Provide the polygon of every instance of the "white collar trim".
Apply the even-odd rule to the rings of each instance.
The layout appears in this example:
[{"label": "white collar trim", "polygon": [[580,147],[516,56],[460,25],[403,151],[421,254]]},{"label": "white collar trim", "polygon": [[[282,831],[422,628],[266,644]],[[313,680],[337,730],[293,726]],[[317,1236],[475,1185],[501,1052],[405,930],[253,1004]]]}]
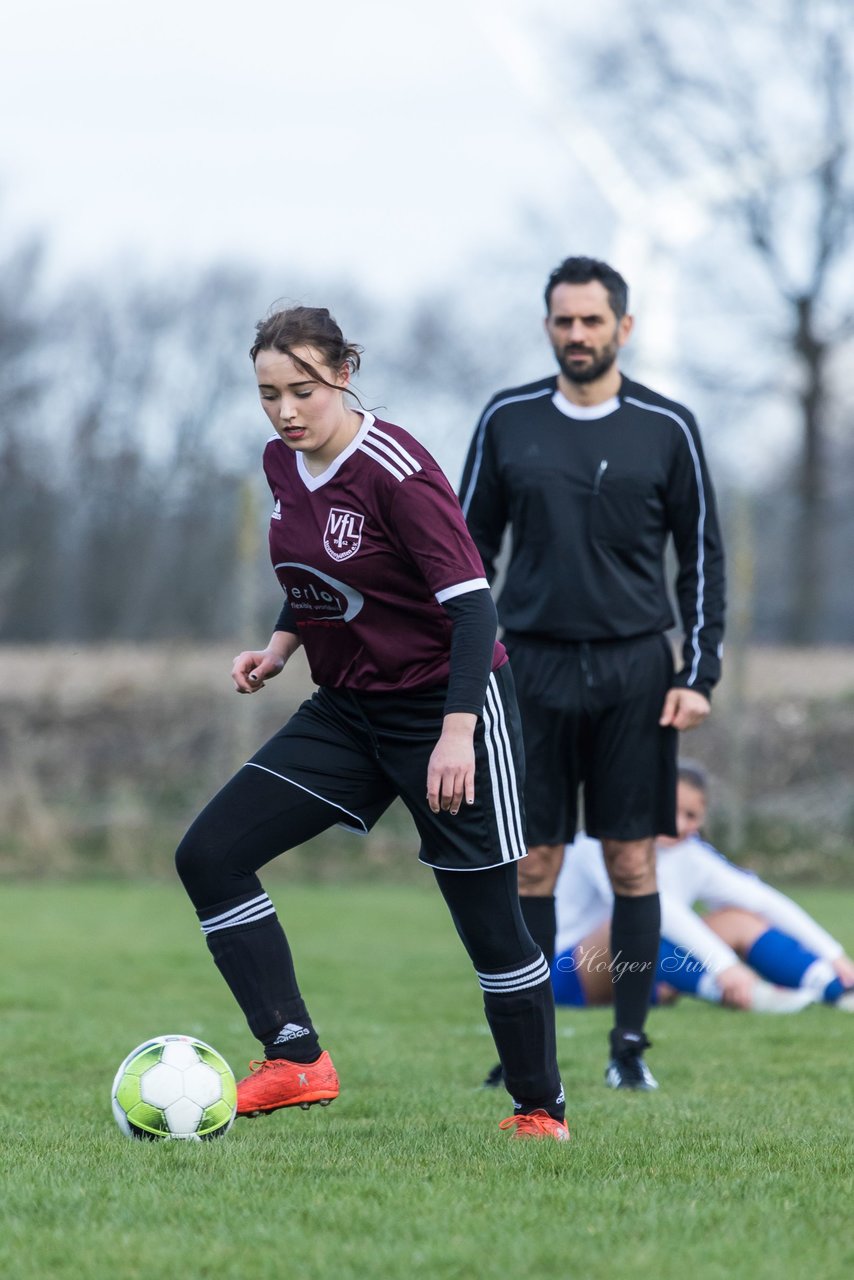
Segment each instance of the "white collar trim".
[{"label": "white collar trim", "polygon": [[619,397],[615,396],[603,402],[589,406],[580,406],[569,401],[558,388],[552,397],[552,404],[565,416],[578,420],[595,420],[608,416],[619,409],[620,405]]},{"label": "white collar trim", "polygon": [[354,437],[341,453],[337,455],[325,470],[318,475],[312,475],[306,465],[303,453],[297,451],[296,456],[297,473],[306,487],[310,492],[314,492],[334,477],[345,462],[357,450],[364,439],[368,431],[375,421],[374,415],[368,411],[360,411],[362,415],[362,425]]}]

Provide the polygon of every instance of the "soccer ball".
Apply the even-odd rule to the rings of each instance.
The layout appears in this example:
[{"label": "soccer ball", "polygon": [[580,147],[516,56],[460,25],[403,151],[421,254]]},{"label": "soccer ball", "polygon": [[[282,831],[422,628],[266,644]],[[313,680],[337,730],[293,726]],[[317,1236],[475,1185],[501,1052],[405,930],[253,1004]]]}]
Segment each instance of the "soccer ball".
[{"label": "soccer ball", "polygon": [[166,1035],[146,1041],[131,1052],[118,1069],[112,1087],[112,1111],[119,1128],[128,1137],[151,1140],[166,1138],[200,1140],[224,1135],[231,1128],[236,1112],[236,1086],[233,1074],[225,1060],[206,1043],[187,1035]]}]

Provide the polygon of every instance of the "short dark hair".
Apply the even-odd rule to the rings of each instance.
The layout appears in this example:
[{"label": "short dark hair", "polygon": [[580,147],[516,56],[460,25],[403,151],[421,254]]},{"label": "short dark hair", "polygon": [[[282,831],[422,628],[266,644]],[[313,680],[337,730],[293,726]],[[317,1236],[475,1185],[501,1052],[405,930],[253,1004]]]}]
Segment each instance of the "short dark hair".
[{"label": "short dark hair", "polygon": [[708,775],[705,767],[696,760],[686,759],[679,762],[678,769],[678,780],[691,786],[706,796],[708,790]]},{"label": "short dark hair", "polygon": [[607,292],[611,308],[618,321],[628,313],[628,286],[622,276],[605,262],[587,257],[577,256],[566,258],[559,266],[554,269],[548,279],[544,295],[547,311],[550,312],[551,296],[554,289],[560,284],[585,284],[595,280],[600,282]]}]

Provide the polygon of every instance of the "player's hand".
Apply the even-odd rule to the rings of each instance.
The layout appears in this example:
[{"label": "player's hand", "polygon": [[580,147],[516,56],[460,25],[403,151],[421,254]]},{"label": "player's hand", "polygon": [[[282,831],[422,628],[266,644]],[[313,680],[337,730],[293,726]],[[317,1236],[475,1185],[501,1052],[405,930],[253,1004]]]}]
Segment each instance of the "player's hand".
[{"label": "player's hand", "polygon": [[738,963],[723,971],[716,976],[716,981],[721,993],[723,1004],[729,1007],[743,1009],[750,1009],[752,1005],[753,992],[756,981],[756,975],[745,965]]},{"label": "player's hand", "polygon": [[695,690],[675,686],[668,691],[659,722],[662,727],[671,727],[680,731],[692,729],[701,724],[709,714],[711,709],[709,699]]},{"label": "player's hand", "polygon": [[477,718],[471,713],[453,713],[444,717],[443,731],[430,757],[427,778],[427,799],[432,812],[449,811],[453,815],[457,814],[464,799],[467,804],[473,804],[475,793],[475,759],[473,737]]},{"label": "player's hand", "polygon": [[848,956],[842,955],[832,962],[834,970],[843,983],[846,988],[854,988],[854,962]]},{"label": "player's hand", "polygon": [[285,659],[282,654],[268,648],[260,651],[243,651],[234,658],[231,674],[236,690],[240,693],[251,694],[263,688],[265,681],[278,675],[285,665]]}]

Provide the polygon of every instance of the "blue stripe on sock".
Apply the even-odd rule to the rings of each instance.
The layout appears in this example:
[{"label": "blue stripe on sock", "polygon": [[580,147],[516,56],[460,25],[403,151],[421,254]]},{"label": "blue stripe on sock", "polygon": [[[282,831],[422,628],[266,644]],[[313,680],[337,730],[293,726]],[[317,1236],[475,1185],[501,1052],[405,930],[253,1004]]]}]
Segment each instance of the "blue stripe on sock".
[{"label": "blue stripe on sock", "polygon": [[698,958],[662,936],[659,950],[658,963],[655,976],[655,983],[665,983],[683,993],[695,994],[706,968]]},{"label": "blue stripe on sock", "polygon": [[794,938],[775,928],[769,928],[756,940],[747,953],[746,960],[762,977],[774,984],[798,989],[805,972],[819,957],[814,953],[807,950]]},{"label": "blue stripe on sock", "polygon": [[837,977],[826,986],[823,995],[824,1002],[833,1003],[839,999],[846,989],[841,979]]},{"label": "blue stripe on sock", "polygon": [[555,958],[552,968],[551,977],[554,994],[555,1003],[559,1005],[584,1007],[587,1003],[572,950],[563,952]]}]

